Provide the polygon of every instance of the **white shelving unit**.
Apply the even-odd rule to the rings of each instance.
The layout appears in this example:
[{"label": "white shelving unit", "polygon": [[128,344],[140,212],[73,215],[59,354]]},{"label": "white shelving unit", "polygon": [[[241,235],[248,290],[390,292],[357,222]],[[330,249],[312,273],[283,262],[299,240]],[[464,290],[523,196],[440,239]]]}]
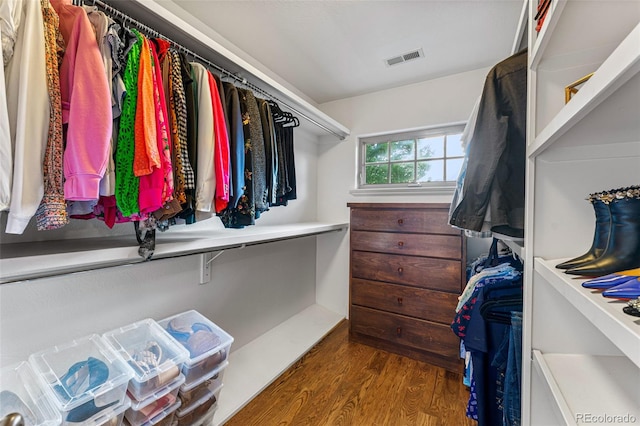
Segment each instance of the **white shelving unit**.
[{"label": "white shelving unit", "polygon": [[[585,253],[593,240],[595,221],[593,209],[585,199],[591,193],[640,183],[640,7],[640,3],[616,0],[597,2],[573,0],[569,1],[553,1],[540,34],[534,31],[537,1],[529,4],[529,36],[528,129],[524,296],[522,418],[522,425],[547,425],[618,424],[625,420],[615,416],[631,415],[640,420],[640,319],[622,313],[624,302],[605,298],[598,292],[581,287],[584,279],[566,274],[555,267],[559,262]],[[564,88],[590,72],[595,72],[566,105],[564,101]]]},{"label": "white shelving unit", "polygon": [[[8,244],[2,245],[3,256],[0,260],[0,284],[24,280],[144,262],[146,260],[139,256],[137,242],[133,236],[127,237],[105,237],[97,239],[74,239]],[[187,226],[177,226],[164,233],[157,232],[156,246],[152,260],[239,248],[246,246],[322,234],[347,229],[349,223],[330,223],[310,222],[285,225],[255,226],[242,229],[211,228],[211,220]]]}]

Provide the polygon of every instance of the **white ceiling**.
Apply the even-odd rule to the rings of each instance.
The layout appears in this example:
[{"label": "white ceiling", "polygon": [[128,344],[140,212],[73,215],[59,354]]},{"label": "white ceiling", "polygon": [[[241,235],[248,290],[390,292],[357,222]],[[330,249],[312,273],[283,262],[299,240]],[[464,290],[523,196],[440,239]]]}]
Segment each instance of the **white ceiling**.
[{"label": "white ceiling", "polygon": [[[172,0],[179,6],[274,72],[317,103],[322,103],[418,82],[493,65],[511,54],[524,0],[475,0],[471,1],[449,0],[445,1],[425,0],[355,0],[351,1],[325,0],[304,1],[296,0]],[[390,67],[386,65],[385,59],[422,48],[426,57]]]}]

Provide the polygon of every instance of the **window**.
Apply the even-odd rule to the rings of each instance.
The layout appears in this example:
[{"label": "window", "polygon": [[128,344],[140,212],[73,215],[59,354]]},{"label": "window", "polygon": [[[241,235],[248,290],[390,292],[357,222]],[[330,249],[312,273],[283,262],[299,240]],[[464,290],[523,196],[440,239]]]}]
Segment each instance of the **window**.
[{"label": "window", "polygon": [[359,189],[372,188],[441,187],[452,187],[458,176],[464,160],[464,150],[461,141],[464,124],[454,125],[400,133],[360,138],[359,169]]}]

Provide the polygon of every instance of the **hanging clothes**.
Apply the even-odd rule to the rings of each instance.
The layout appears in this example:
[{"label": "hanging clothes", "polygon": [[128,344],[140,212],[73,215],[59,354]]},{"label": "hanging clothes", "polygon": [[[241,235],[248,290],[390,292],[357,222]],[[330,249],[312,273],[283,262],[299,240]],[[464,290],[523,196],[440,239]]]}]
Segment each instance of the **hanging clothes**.
[{"label": "hanging clothes", "polygon": [[193,170],[189,161],[187,149],[187,114],[185,93],[180,70],[180,58],[176,50],[170,49],[167,56],[170,60],[169,81],[170,107],[170,115],[172,126],[172,131],[174,146],[174,162],[176,181],[175,195],[177,199],[181,204],[181,209],[186,204],[187,200],[186,192],[188,179],[194,180]]},{"label": "hanging clothes", "polygon": [[65,53],[60,68],[60,81],[63,111],[63,121],[67,126],[63,164],[65,175],[65,199],[70,200],[86,201],[99,200],[99,184],[107,166],[112,128],[112,116],[111,97],[102,59],[91,25],[83,8],[71,5],[70,0],[50,0],[60,19],[60,29],[65,40]]},{"label": "hanging clothes", "polygon": [[275,127],[270,105],[266,100],[257,98],[258,105],[260,110],[261,121],[263,128],[263,132],[265,151],[265,170],[267,190],[267,201],[268,205],[273,205],[276,201],[278,165],[278,155],[276,141]]},{"label": "hanging clothes", "polygon": [[135,175],[133,166],[135,147],[135,125],[138,91],[139,60],[142,47],[142,40],[138,35],[137,31],[131,29],[131,33],[135,37],[135,41],[131,46],[126,57],[126,63],[123,75],[126,93],[124,97],[118,132],[117,148],[115,152],[116,174],[116,196],[117,206],[124,216],[130,216],[140,211],[138,200],[139,188],[139,177]]},{"label": "hanging clothes", "polygon": [[276,194],[276,200],[273,206],[286,206],[289,200],[293,200],[297,198],[294,146],[294,140],[293,127],[287,117],[283,118],[275,119],[278,160],[279,167],[277,171],[278,175],[277,179],[278,183]]},{"label": "hanging clothes", "polygon": [[[469,282],[460,298],[451,327],[453,331],[461,340],[462,352],[468,354],[466,372],[470,373],[470,396],[467,408],[467,416],[478,421],[478,426],[512,425],[515,420],[515,398],[519,396],[519,391],[514,388],[519,385],[516,360],[521,356],[515,352],[521,345],[521,324],[522,300],[522,263],[512,255],[499,256],[497,252],[497,240],[494,239],[489,255],[475,262],[469,272]],[[505,412],[505,402],[509,408]]]},{"label": "hanging clothes", "polygon": [[214,204],[215,213],[218,213],[224,210],[228,204],[229,200],[229,142],[224,111],[216,80],[212,74],[208,71],[209,86],[211,94],[213,113],[215,141],[214,139],[214,157],[213,159],[216,185],[215,189]]},{"label": "hanging clothes", "polygon": [[245,187],[245,164],[244,135],[242,113],[240,106],[240,99],[237,88],[233,84],[228,82],[223,83],[225,93],[227,117],[228,121],[227,125],[228,131],[230,151],[230,200],[227,208],[220,213],[220,217],[225,227],[233,227],[234,217],[233,212],[244,193]]},{"label": "hanging clothes", "polygon": [[267,200],[267,195],[265,153],[264,139],[260,111],[255,96],[251,90],[245,89],[240,89],[241,103],[244,101],[249,121],[250,135],[248,139],[245,131],[245,143],[250,145],[252,168],[251,179],[252,181],[253,201],[256,218],[259,218],[260,214],[268,209]]},{"label": "hanging clothes", "polygon": [[41,203],[36,212],[36,226],[38,230],[48,230],[61,228],[69,222],[64,196],[63,163],[62,154],[64,150],[63,138],[62,111],[58,61],[58,55],[64,50],[64,42],[60,33],[58,15],[51,6],[48,0],[41,0],[41,6],[45,27],[47,74],[47,83],[50,102],[50,114],[48,130],[48,139],[43,163],[44,193]]},{"label": "hanging clothes", "polygon": [[[196,187],[197,165],[197,116],[195,92],[195,82],[192,76],[190,64],[187,57],[183,53],[178,56],[180,56],[180,68],[185,96],[185,107],[186,137],[184,147],[190,168],[185,169],[185,187],[186,201],[182,206],[182,212],[178,214],[178,217],[184,220],[186,224],[191,224],[196,222]],[[184,160],[184,151],[183,153],[183,162]]]},{"label": "hanging clothes", "polygon": [[12,234],[22,234],[39,206],[44,192],[42,165],[48,134],[48,126],[50,115],[50,108],[47,85],[47,76],[44,24],[39,2],[28,0],[1,2],[0,12],[2,16],[2,42],[5,79],[7,112],[10,138],[1,140],[2,148],[1,190],[0,200],[4,209],[9,202],[10,208],[5,232]]},{"label": "hanging clothes", "polygon": [[450,224],[460,228],[481,232],[488,208],[490,213],[492,231],[519,237],[524,227],[524,194],[526,143],[526,107],[527,53],[526,49],[495,65],[486,78],[473,137],[469,149],[469,158],[464,181],[463,197],[451,216]]},{"label": "hanging clothes", "polygon": [[162,193],[164,185],[162,173],[162,161],[158,141],[158,130],[155,99],[154,69],[153,60],[147,39],[142,34],[136,33],[142,44],[140,55],[137,101],[135,124],[134,172],[139,179],[139,189],[138,200],[140,213],[152,213],[162,207]]},{"label": "hanging clothes", "polygon": [[251,123],[253,117],[250,115],[248,101],[246,94],[246,90],[238,88],[240,110],[242,119],[242,129],[244,137],[243,143],[244,149],[244,179],[243,194],[239,197],[236,209],[232,211],[233,218],[230,227],[239,228],[255,224],[255,209],[254,194],[253,171],[253,155],[252,132],[256,124]]},{"label": "hanging clothes", "polygon": [[190,63],[197,89],[195,93],[197,102],[197,159],[196,192],[196,205],[197,217],[199,220],[211,217],[213,209],[213,201],[215,196],[216,178],[214,167],[214,160],[215,136],[213,112],[213,104],[207,70],[202,64],[195,62]]},{"label": "hanging clothes", "polygon": [[149,47],[153,63],[153,78],[156,122],[157,138],[157,148],[160,154],[161,166],[153,172],[158,174],[162,180],[161,203],[161,207],[153,211],[156,217],[159,221],[166,216],[171,217],[180,211],[180,205],[173,203],[174,182],[172,158],[172,150],[171,141],[169,137],[168,113],[162,78],[162,74],[156,48],[154,43],[149,42]]}]

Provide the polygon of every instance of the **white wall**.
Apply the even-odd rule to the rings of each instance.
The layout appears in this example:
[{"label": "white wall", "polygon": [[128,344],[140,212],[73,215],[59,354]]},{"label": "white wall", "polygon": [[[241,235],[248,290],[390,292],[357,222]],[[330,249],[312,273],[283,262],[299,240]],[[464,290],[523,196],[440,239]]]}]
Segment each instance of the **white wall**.
[{"label": "white wall", "polygon": [[146,263],[0,285],[0,366],[27,359],[29,354],[93,333],[101,333],[146,318],[160,319],[194,308],[213,321],[236,339],[231,350],[236,349],[315,302],[315,241],[313,237],[298,239],[228,250],[213,262],[212,281],[203,285],[199,284],[200,255],[150,261]]},{"label": "white wall", "polygon": [[[318,150],[318,220],[323,221],[349,221],[347,202],[451,202],[451,195],[356,196],[349,193],[356,186],[356,167],[357,137],[363,135],[399,131],[468,120],[475,101],[481,94],[489,67],[429,81],[319,105],[321,110],[351,130],[351,135],[341,143],[325,136]],[[348,237],[340,242],[339,249],[335,251],[336,241],[329,236],[318,239],[318,263],[317,296],[318,302],[335,311],[348,315],[348,264],[349,260]],[[470,250],[475,252],[474,242],[470,242]]]},{"label": "white wall", "polygon": [[[213,262],[213,280],[205,285],[199,285],[200,256],[195,255],[54,277],[0,285],[0,365],[24,360],[30,353],[92,333],[100,333],[148,317],[159,319],[190,309],[197,309],[236,338],[232,350],[237,349],[276,325],[315,303],[316,253],[315,236],[265,244],[227,251]],[[314,221],[316,217],[317,158],[316,147],[317,137],[300,127],[295,134],[295,149],[298,199],[267,212],[257,221],[258,225]],[[117,234],[131,235],[132,246],[136,245],[132,224],[123,224],[116,230],[110,230],[102,223],[95,220],[87,222],[74,220],[72,225],[56,231],[36,231],[32,223],[24,235],[16,236],[0,232],[1,250],[10,256],[12,243],[51,239],[88,237],[95,238]],[[0,227],[6,221],[6,213],[1,213]]]}]

